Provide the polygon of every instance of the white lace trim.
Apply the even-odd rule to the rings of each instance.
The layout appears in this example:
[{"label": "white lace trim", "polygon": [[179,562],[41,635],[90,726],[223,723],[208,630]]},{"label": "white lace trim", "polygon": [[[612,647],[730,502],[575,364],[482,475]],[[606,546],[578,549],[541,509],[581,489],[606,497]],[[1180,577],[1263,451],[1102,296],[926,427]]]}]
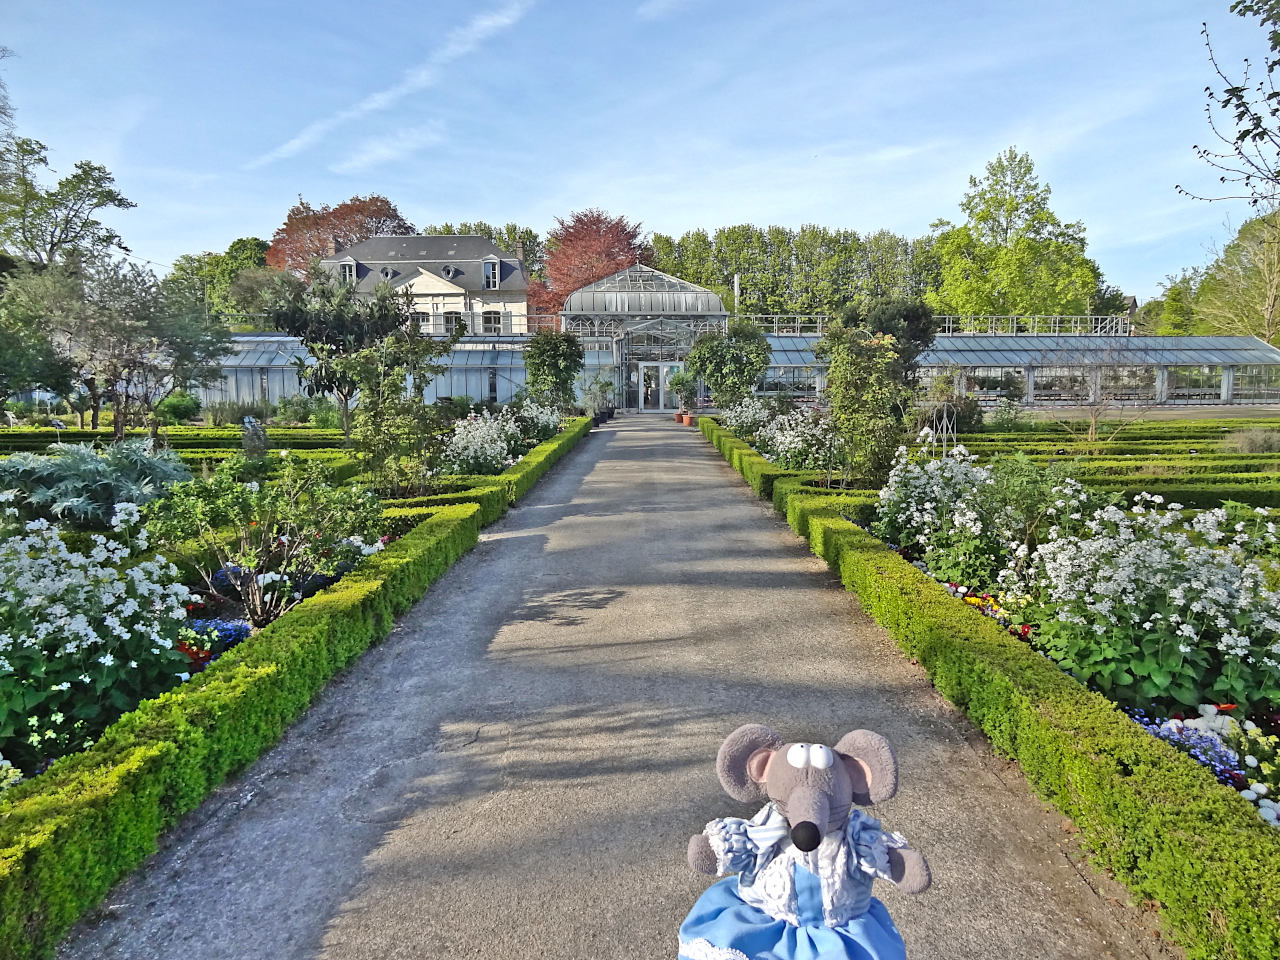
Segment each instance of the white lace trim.
[{"label": "white lace trim", "polygon": [[680,955],[691,960],[752,960],[747,955],[735,949],[718,947],[704,938],[699,938],[689,942],[682,940],[680,946]]}]

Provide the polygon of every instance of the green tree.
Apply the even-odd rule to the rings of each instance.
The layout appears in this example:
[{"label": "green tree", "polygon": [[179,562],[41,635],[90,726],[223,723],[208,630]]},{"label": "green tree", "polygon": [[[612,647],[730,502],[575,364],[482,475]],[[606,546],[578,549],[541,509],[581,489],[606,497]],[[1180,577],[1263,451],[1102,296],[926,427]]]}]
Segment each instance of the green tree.
[{"label": "green tree", "polygon": [[54,187],[43,187],[39,180],[41,173],[49,169],[46,145],[32,139],[20,137],[0,142],[0,168],[6,172],[0,186],[0,242],[9,253],[38,264],[52,264],[75,256],[96,257],[113,248],[128,251],[118,234],[96,218],[102,210],[127,209],[137,206],[115,189],[113,176],[103,166],[86,161],[77,162],[72,173],[60,179]]},{"label": "green tree", "polygon": [[338,362],[356,383],[359,390],[351,434],[360,460],[378,492],[412,495],[425,492],[428,464],[441,447],[443,423],[434,404],[425,402],[425,386],[446,367],[439,362],[450,350],[454,341],[422,336],[411,322],[369,347],[356,351]]},{"label": "green tree", "polygon": [[899,379],[903,364],[896,339],[891,334],[874,332],[864,328],[854,328],[829,341],[827,351],[829,358],[826,396],[835,425],[851,454],[853,473],[870,486],[880,486],[887,476],[902,438],[906,411],[910,408],[915,392]]},{"label": "green tree", "polygon": [[1248,221],[1208,268],[1195,293],[1194,306],[1198,321],[1210,331],[1219,334],[1253,336],[1273,345],[1280,344],[1280,210],[1272,209]]},{"label": "green tree", "polygon": [[918,359],[933,343],[937,331],[932,311],[923,301],[889,297],[884,297],[873,302],[864,314],[855,303],[848,305],[839,312],[819,345],[819,353],[830,355],[838,343],[864,339],[863,333],[886,334],[893,337],[896,358],[890,372],[896,381],[905,387],[913,387],[917,379]]},{"label": "green tree", "polygon": [[534,397],[558,406],[568,406],[574,402],[574,382],[585,365],[585,356],[582,343],[574,334],[540,330],[527,340],[523,353],[528,389]]},{"label": "green tree", "polygon": [[965,315],[1007,315],[1088,314],[1099,290],[1100,275],[1096,264],[1085,255],[1084,227],[1078,222],[1062,223],[1047,206],[1051,188],[1037,180],[1030,156],[1011,147],[987,165],[984,178],[970,177],[969,188],[960,205],[967,218],[959,227],[943,219],[934,224],[940,285],[925,296],[935,312]]},{"label": "green tree", "polygon": [[310,285],[306,287],[281,275],[275,284],[266,304],[265,317],[271,325],[300,339],[310,354],[306,361],[298,363],[298,374],[309,396],[332,393],[338,400],[344,434],[351,435],[351,404],[360,388],[356,372],[344,359],[371,346],[399,329],[409,325],[412,306],[410,297],[398,295],[385,283],[377,285],[371,298],[357,294],[353,285],[341,282],[325,270],[313,271]]},{"label": "green tree", "polygon": [[748,323],[735,323],[730,326],[727,332],[708,332],[698,337],[686,358],[686,370],[707,384],[716,406],[725,410],[752,392],[768,365],[772,349],[760,328]]},{"label": "green tree", "polygon": [[521,226],[511,221],[498,228],[483,221],[467,222],[456,224],[448,223],[423,227],[421,232],[426,235],[481,235],[509,254],[515,254],[520,246],[523,250],[523,262],[531,278],[545,281],[544,243],[537,232],[531,228]]},{"label": "green tree", "polygon": [[1182,288],[1175,285],[1167,292],[1156,333],[1162,336],[1185,336],[1191,333],[1194,320],[1192,305],[1187,299]]}]

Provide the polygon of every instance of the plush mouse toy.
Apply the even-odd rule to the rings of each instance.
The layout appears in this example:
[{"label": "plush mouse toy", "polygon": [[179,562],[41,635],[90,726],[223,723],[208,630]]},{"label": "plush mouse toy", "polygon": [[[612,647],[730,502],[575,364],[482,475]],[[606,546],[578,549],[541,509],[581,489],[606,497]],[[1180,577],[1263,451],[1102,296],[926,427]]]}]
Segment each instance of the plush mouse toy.
[{"label": "plush mouse toy", "polygon": [[680,959],[689,960],[904,960],[905,946],[883,904],[870,893],[874,878],[888,879],[910,894],[925,891],[931,880],[928,863],[900,834],[883,832],[878,821],[856,808],[891,798],[897,791],[897,761],[886,739],[868,730],[855,730],[842,737],[833,749],[822,744],[788,743],[767,727],[751,723],[733,731],[718,750],[717,771],[722,787],[738,801],[768,801],[752,819],[726,818],[711,821],[688,845],[688,860],[694,871],[726,877],[703,893],[680,928]]}]

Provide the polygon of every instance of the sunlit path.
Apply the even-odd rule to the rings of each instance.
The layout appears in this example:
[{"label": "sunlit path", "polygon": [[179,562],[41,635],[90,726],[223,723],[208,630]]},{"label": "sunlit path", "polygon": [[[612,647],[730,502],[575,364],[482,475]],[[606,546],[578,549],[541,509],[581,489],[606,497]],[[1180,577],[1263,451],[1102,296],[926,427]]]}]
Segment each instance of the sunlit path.
[{"label": "sunlit path", "polygon": [[755,497],[696,431],[656,417],[630,416],[598,429],[436,585],[382,646],[371,651],[327,691],[282,743],[175,831],[164,850],[106,901],[64,948],[65,958],[370,958],[374,957],[673,958],[678,925],[707,882],[685,866],[686,839],[712,817],[749,812],[723,794],[713,774],[721,738],[740,723],[757,719],[794,738],[833,742],[849,728],[868,727],[886,735],[900,754],[902,791],[876,813],[927,855],[935,887],[917,899],[877,885],[914,958],[1170,957],[1094,875],[1072,865],[1072,834],[1029,793],[1017,769],[992,757],[980,735],[945,702],[772,511]]}]

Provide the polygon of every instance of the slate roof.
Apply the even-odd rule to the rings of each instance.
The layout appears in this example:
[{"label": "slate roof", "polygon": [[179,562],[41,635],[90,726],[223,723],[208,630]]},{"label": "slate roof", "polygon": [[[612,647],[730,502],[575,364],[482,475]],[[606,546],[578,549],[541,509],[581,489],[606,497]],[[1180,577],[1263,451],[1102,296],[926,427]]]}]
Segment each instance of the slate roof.
[{"label": "slate roof", "polygon": [[412,236],[377,236],[343,249],[321,261],[326,268],[336,273],[340,264],[349,260],[356,261],[356,290],[369,294],[379,282],[389,282],[394,289],[419,276],[419,267],[465,290],[483,291],[483,262],[486,257],[496,257],[500,260],[499,291],[520,292],[527,290],[528,280],[522,263],[486,238],[478,235],[416,235]]}]

